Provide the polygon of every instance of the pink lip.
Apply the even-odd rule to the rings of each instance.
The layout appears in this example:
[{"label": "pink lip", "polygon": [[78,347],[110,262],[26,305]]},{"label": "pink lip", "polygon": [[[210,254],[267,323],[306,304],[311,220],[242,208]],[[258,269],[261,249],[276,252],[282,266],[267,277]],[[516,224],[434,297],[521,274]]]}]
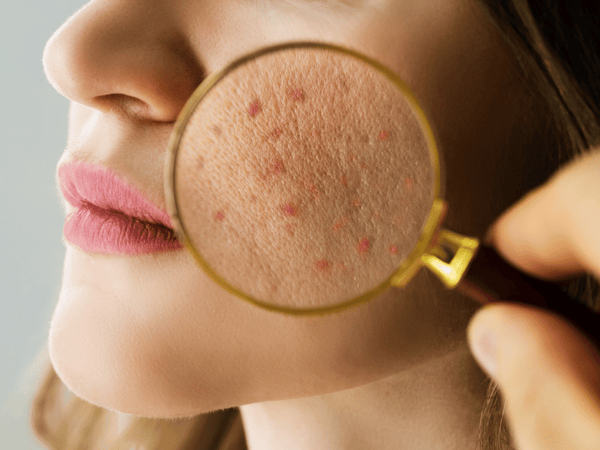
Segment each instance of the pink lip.
[{"label": "pink lip", "polygon": [[115,254],[137,255],[182,248],[172,229],[168,214],[149,201],[143,193],[128,185],[114,173],[100,166],[79,161],[64,164],[58,170],[59,186],[66,201],[78,209],[67,216],[63,231],[66,240],[87,252]]}]

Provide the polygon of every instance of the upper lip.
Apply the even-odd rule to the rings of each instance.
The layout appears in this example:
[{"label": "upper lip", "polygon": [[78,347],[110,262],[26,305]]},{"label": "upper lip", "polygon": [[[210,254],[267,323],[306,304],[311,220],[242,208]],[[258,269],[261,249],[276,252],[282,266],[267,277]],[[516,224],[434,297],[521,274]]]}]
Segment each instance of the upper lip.
[{"label": "upper lip", "polygon": [[60,189],[65,200],[74,207],[80,208],[90,204],[100,208],[133,217],[145,222],[158,224],[172,229],[171,221],[168,213],[157,206],[149,200],[143,192],[129,185],[114,172],[102,166],[82,161],[71,161],[60,166],[57,172]]}]

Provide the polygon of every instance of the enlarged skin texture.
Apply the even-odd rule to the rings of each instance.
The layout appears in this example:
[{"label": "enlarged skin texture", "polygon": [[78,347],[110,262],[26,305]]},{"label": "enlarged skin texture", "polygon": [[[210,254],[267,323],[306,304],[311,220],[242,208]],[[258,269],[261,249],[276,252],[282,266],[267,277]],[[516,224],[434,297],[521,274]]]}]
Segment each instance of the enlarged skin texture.
[{"label": "enlarged skin texture", "polygon": [[177,212],[195,249],[224,282],[254,298],[272,305],[296,308],[315,308],[333,306],[350,301],[379,286],[393,274],[414,249],[431,209],[435,184],[431,151],[407,92],[371,65],[353,56],[329,49],[303,47],[281,50],[258,57],[229,73],[201,98],[183,131],[177,154],[176,172]]},{"label": "enlarged skin texture", "polygon": [[[484,376],[470,354],[466,340],[466,324],[479,305],[444,287],[434,276],[422,269],[404,290],[390,288],[369,303],[327,316],[296,317],[265,311],[230,294],[199,269],[186,250],[135,256],[87,254],[67,243],[62,287],[50,327],[49,354],[59,376],[74,393],[94,404],[132,414],[155,417],[182,417],[239,405],[251,450],[336,448],[419,449],[474,449],[484,395]],[[438,136],[446,170],[447,228],[479,237],[502,212],[542,179],[535,171],[544,166],[549,150],[540,131],[547,117],[532,108],[528,90],[514,70],[516,64],[479,3],[472,0],[353,0],[354,7],[315,1],[175,0],[95,0],[85,5],[51,37],[44,52],[44,69],[54,88],[71,100],[67,148],[59,164],[75,159],[109,167],[165,210],[163,183],[165,155],[173,124],[188,98],[205,77],[243,55],[268,45],[291,41],[323,41],[348,47],[382,63],[403,78],[414,92]]]}]

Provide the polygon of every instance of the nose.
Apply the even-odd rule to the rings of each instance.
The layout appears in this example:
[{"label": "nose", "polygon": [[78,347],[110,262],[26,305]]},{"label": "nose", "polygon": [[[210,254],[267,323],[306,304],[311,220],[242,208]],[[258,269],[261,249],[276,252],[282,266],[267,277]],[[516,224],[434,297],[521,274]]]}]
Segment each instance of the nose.
[{"label": "nose", "polygon": [[178,30],[175,21],[169,19],[168,1],[106,1],[100,0],[88,4],[66,21],[51,37],[45,47],[43,57],[44,70],[49,81],[57,91],[72,101],[124,118],[145,121],[174,122],[184,104],[204,78],[204,71],[185,38]]}]

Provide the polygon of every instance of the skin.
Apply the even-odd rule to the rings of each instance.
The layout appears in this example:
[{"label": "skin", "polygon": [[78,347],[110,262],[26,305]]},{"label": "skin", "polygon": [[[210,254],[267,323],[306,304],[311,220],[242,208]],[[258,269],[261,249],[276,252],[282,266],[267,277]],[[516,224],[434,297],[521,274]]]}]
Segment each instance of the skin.
[{"label": "skin", "polygon": [[[230,295],[199,270],[186,250],[132,257],[83,253],[67,243],[62,290],[52,320],[49,341],[50,358],[59,376],[77,396],[103,407],[140,416],[174,418],[240,405],[249,449],[379,448],[474,449],[484,392],[484,375],[468,351],[465,329],[478,304],[445,287],[431,274],[422,269],[405,289],[390,288],[369,303],[335,314],[300,318],[264,311]],[[353,48],[391,68],[410,85],[436,132],[446,171],[447,229],[480,237],[497,216],[542,178],[527,161],[542,161],[547,150],[536,143],[536,126],[521,127],[532,108],[526,89],[514,69],[514,61],[479,4],[470,0],[402,0],[362,1],[335,5],[312,2],[213,0],[95,0],[76,13],[49,39],[43,58],[46,75],[57,91],[71,100],[68,143],[59,165],[74,158],[110,167],[164,209],[163,164],[168,140],[178,113],[203,77],[242,55],[266,45],[293,40],[320,40]]]}]

